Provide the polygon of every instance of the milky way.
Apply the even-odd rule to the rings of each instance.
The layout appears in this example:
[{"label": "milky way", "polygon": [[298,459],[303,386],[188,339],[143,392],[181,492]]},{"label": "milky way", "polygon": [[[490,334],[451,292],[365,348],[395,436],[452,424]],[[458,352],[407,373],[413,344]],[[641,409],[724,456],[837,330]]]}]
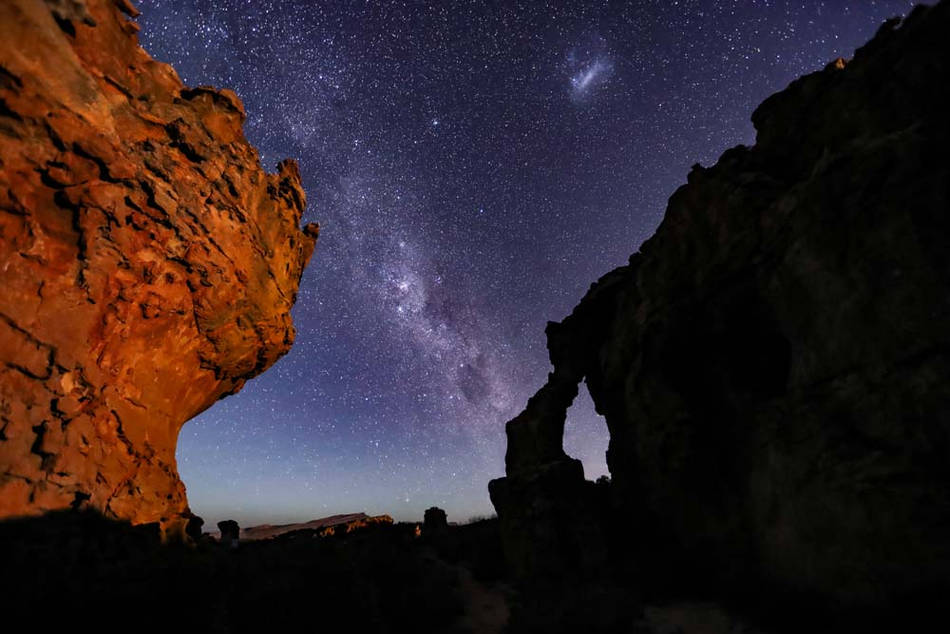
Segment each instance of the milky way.
[{"label": "milky way", "polygon": [[[246,132],[269,169],[285,156],[299,159],[310,204],[303,220],[321,222],[321,236],[293,313],[298,332],[295,347],[274,368],[184,426],[179,442],[179,465],[193,509],[210,521],[233,517],[244,523],[302,520],[339,512],[364,511],[415,520],[428,505],[442,506],[455,521],[491,512],[486,481],[503,473],[504,422],[517,414],[549,370],[543,332],[547,320],[562,320],[596,278],[624,261],[657,226],[668,198],[694,163],[710,164],[725,148],[754,140],[748,115],[766,96],[838,56],[849,57],[884,19],[910,10],[909,2],[778,2],[496,3],[280,2],[265,0],[153,0],[140,3],[143,45],[155,58],[172,63],[187,84],[232,87],[249,111]],[[605,473],[606,428],[584,392],[567,420],[566,450],[584,461],[588,478]]]}]

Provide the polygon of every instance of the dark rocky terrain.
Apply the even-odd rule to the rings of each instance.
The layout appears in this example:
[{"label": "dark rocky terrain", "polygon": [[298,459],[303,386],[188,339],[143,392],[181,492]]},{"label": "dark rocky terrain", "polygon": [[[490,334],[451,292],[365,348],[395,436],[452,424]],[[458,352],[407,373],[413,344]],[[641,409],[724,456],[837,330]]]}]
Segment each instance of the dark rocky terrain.
[{"label": "dark rocky terrain", "polygon": [[170,66],[152,60],[137,43],[134,7],[124,0],[6,0],[0,4],[0,376],[0,518],[84,506],[137,523],[160,522],[165,529],[181,532],[189,516],[185,491],[176,471],[175,451],[179,431],[186,421],[241,386],[288,351],[295,335],[289,314],[302,272],[313,250],[318,227],[298,228],[306,200],[295,162],[281,162],[277,174],[266,174],[242,131],[245,114],[241,102],[230,90],[185,87]]},{"label": "dark rocky terrain", "polygon": [[[597,281],[569,317],[546,328],[553,372],[522,414],[508,423],[507,476],[490,484],[510,562],[525,591],[525,603],[513,618],[526,631],[623,630],[639,610],[637,602],[711,598],[763,613],[770,626],[811,631],[903,628],[939,614],[950,587],[950,164],[950,2],[887,23],[849,62],[838,60],[766,100],[752,116],[758,135],[754,146],[729,149],[712,168],[694,166],[685,185],[672,195],[661,227],[628,262]],[[581,465],[561,448],[565,415],[583,380],[609,429],[609,486],[585,482]]]},{"label": "dark rocky terrain", "polygon": [[[163,542],[157,524],[133,526],[90,510],[52,512],[43,516],[0,521],[0,556],[3,562],[0,592],[4,599],[2,624],[31,623],[38,631],[159,632],[178,630],[193,632],[242,633],[334,630],[361,633],[441,632],[462,634],[473,631],[466,623],[486,624],[483,605],[472,600],[498,593],[492,590],[502,575],[503,559],[496,521],[449,528],[438,539],[416,534],[416,524],[374,523],[323,537],[312,531],[297,531],[267,539],[241,542],[237,549],[206,536],[194,542]],[[479,632],[500,631],[481,626]]]}]

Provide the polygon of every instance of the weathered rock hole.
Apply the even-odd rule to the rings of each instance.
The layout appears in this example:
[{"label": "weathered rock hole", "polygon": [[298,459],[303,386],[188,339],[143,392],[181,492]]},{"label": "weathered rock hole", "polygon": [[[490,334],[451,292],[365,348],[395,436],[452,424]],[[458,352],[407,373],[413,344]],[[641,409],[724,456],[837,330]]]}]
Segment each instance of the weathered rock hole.
[{"label": "weathered rock hole", "polygon": [[568,410],[565,423],[563,444],[564,450],[568,455],[581,461],[584,467],[584,475],[587,480],[595,480],[603,475],[609,475],[606,458],[609,435],[605,419],[596,412],[593,401],[585,383],[578,385],[578,395]]}]

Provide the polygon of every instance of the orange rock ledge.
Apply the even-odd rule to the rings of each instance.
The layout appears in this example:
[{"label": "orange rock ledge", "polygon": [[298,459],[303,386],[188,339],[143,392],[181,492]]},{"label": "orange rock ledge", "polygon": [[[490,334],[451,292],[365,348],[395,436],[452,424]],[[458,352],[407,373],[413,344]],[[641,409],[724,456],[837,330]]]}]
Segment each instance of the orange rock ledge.
[{"label": "orange rock ledge", "polygon": [[233,91],[185,87],[171,66],[155,61],[137,44],[134,8],[125,0],[3,0],[0,11],[0,517],[31,515],[72,506],[88,506],[134,523],[160,522],[166,531],[181,531],[191,514],[175,460],[176,437],[185,422],[263,371],[289,350],[295,333],[289,313],[320,228],[315,224],[298,227],[306,200],[295,161],[281,161],[277,174],[267,174],[243,134],[244,108]]}]

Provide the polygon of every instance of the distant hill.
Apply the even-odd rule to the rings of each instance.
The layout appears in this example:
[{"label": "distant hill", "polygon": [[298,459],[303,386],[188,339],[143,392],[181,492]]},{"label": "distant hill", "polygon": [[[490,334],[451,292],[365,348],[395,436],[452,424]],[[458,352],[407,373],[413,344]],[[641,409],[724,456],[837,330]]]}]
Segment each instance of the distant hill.
[{"label": "distant hill", "polygon": [[[370,516],[362,513],[340,514],[312,520],[302,523],[275,525],[265,524],[241,529],[240,536],[242,540],[257,540],[268,539],[298,531],[313,531],[325,534],[334,534],[339,531],[348,532],[374,524],[393,524],[393,519],[387,515]],[[216,536],[217,531],[211,533]]]}]

